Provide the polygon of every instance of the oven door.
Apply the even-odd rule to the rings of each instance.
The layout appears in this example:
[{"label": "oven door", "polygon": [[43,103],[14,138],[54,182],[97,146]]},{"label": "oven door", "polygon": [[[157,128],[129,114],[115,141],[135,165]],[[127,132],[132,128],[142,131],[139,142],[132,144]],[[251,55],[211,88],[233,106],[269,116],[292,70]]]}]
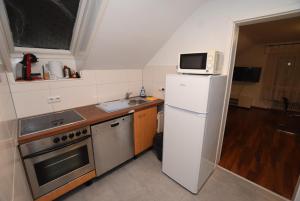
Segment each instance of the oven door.
[{"label": "oven door", "polygon": [[27,157],[24,159],[24,163],[27,173],[28,178],[31,186],[32,193],[34,198],[37,198],[79,177],[95,169],[91,138],[92,137],[88,137],[81,140],[80,141],[70,145],[66,145],[62,147],[49,150],[45,150]]}]

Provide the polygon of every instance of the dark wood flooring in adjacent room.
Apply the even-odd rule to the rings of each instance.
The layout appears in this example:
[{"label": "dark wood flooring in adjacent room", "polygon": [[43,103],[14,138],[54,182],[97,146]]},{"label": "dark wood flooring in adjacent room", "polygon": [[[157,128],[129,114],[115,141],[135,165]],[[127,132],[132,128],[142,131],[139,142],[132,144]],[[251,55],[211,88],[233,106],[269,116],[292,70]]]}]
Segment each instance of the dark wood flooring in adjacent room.
[{"label": "dark wood flooring in adjacent room", "polygon": [[229,107],[228,116],[220,164],[223,167],[266,188],[287,198],[292,198],[293,192],[297,182],[300,172],[300,135],[293,135],[287,134],[277,131],[278,126],[283,120],[285,116],[284,112],[272,110],[266,110],[254,108],[250,109],[245,109],[234,107]]}]

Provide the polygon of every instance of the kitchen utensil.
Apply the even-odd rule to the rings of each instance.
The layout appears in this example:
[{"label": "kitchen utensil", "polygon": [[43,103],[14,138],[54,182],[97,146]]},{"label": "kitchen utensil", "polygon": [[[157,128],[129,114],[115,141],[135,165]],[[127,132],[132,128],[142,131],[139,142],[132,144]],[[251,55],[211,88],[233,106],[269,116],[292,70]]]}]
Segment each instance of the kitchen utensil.
[{"label": "kitchen utensil", "polygon": [[63,68],[62,68],[63,66],[61,62],[59,61],[49,61],[47,67],[48,65],[49,72],[50,70],[51,77],[55,79],[56,78],[60,79],[63,78]]}]

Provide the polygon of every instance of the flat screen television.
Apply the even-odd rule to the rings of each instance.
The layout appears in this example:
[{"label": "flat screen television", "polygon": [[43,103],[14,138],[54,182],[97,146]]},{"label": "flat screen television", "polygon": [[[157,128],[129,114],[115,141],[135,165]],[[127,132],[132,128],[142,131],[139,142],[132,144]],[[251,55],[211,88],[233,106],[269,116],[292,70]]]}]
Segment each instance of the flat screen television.
[{"label": "flat screen television", "polygon": [[251,82],[259,82],[260,79],[261,69],[260,67],[245,67],[237,66],[234,68],[233,77],[233,81]]}]

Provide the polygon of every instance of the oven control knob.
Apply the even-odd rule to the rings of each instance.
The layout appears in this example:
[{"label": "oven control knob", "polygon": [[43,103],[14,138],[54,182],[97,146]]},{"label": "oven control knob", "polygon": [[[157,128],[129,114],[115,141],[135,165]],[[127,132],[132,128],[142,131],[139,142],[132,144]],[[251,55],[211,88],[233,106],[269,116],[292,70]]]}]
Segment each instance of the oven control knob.
[{"label": "oven control knob", "polygon": [[85,134],[87,134],[87,129],[83,129],[82,133]]},{"label": "oven control knob", "polygon": [[62,141],[65,141],[67,138],[67,136],[62,136],[61,140],[62,138]]},{"label": "oven control knob", "polygon": [[72,134],[69,134],[69,138],[72,139],[74,137],[74,133],[70,133]]},{"label": "oven control knob", "polygon": [[81,135],[81,131],[77,131],[76,134],[76,136],[80,136]]},{"label": "oven control knob", "polygon": [[57,137],[53,139],[54,144],[55,143],[57,143],[61,140]]}]

